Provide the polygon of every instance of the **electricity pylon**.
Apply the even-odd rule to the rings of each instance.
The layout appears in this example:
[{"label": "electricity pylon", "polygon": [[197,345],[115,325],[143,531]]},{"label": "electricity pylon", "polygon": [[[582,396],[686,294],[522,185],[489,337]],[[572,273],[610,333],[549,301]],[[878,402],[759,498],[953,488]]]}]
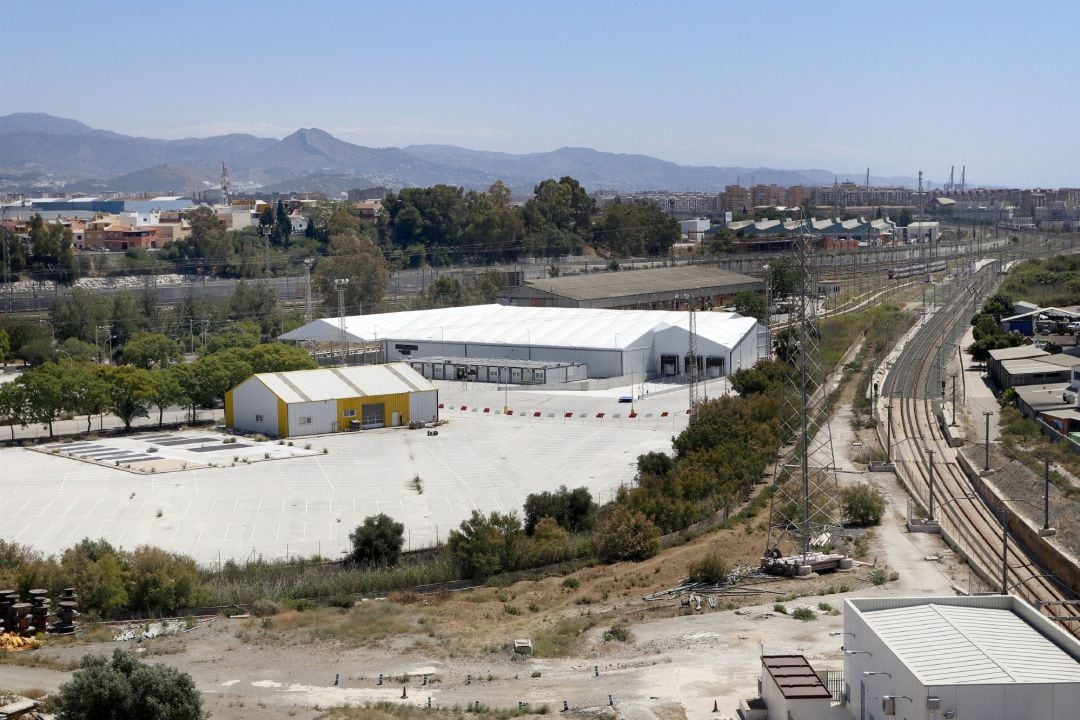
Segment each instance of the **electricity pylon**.
[{"label": "electricity pylon", "polygon": [[798,261],[799,300],[793,324],[777,337],[780,360],[793,366],[787,376],[781,407],[782,444],[775,469],[770,512],[769,534],[764,566],[782,574],[794,574],[800,565],[805,565],[809,554],[828,547],[839,525],[840,515],[839,492],[828,412],[828,393],[825,370],[821,357],[817,316],[817,288],[812,235],[800,226],[795,242]]}]

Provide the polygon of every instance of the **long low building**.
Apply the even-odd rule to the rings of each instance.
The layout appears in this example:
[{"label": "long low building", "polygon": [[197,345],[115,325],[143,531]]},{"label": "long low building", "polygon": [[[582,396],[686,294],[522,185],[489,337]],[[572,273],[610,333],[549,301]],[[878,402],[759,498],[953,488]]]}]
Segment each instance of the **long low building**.
[{"label": "long low building", "polygon": [[498,301],[503,304],[536,307],[668,310],[684,308],[689,299],[697,307],[720,307],[731,305],[738,293],[747,291],[765,295],[765,280],[709,266],[691,266],[674,267],[592,273],[526,281],[522,284],[508,287],[498,293]]},{"label": "long low building", "polygon": [[[605,378],[644,373],[653,376],[685,376],[689,369],[689,313],[676,311],[522,307],[493,304],[439,309],[320,319],[282,335],[279,339],[298,342],[341,343],[343,323],[346,344],[379,343],[386,361],[414,361],[436,357],[510,359],[587,365],[589,378]],[[753,365],[764,352],[764,330],[755,319],[728,312],[697,312],[696,317],[696,353],[700,376],[720,377]]]},{"label": "long low building", "polygon": [[225,425],[239,431],[253,432],[277,438],[406,425],[413,421],[434,422],[438,420],[438,391],[433,384],[404,363],[255,374],[227,392],[225,398]]}]

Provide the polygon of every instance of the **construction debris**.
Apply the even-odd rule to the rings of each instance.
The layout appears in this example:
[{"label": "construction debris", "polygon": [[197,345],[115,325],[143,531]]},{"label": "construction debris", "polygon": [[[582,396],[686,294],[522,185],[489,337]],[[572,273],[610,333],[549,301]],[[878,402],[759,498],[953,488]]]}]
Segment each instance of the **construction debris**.
[{"label": "construction debris", "polygon": [[[756,583],[776,581],[780,578],[762,572],[759,567],[747,565],[738,565],[729,572],[726,581],[714,584],[685,580],[675,587],[648,595],[643,598],[647,602],[679,598],[685,595],[690,596],[682,601],[683,607],[693,607],[697,610],[701,610],[701,596],[720,596],[737,597],[767,594],[782,594],[765,588],[741,585],[749,581]],[[706,602],[712,610],[718,606],[715,597],[708,597]]]}]

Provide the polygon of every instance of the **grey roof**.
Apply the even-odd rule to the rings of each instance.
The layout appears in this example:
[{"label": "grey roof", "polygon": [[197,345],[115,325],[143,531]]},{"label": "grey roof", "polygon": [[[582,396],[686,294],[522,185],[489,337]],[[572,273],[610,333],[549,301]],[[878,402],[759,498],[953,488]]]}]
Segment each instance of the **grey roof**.
[{"label": "grey roof", "polygon": [[1027,604],[1009,596],[996,597],[934,598],[882,599],[881,608],[867,607],[865,599],[851,601],[863,619],[922,683],[928,685],[1051,683],[1080,683],[1080,645]]},{"label": "grey roof", "polygon": [[989,352],[991,359],[999,361],[1048,356],[1049,353],[1032,345],[1023,345],[1015,347],[995,349]]},{"label": "grey roof", "polygon": [[1062,395],[1070,389],[1069,383],[1055,383],[1057,384],[1034,385],[1021,385],[1013,388],[1018,397],[1029,407],[1034,411],[1042,411],[1073,406],[1074,404],[1062,401]]},{"label": "grey roof", "polygon": [[712,267],[700,266],[681,266],[675,267],[627,271],[593,273],[546,279],[526,281],[526,286],[534,289],[577,300],[590,300],[642,295],[652,293],[670,293],[722,287],[743,288],[742,286],[764,289],[764,281],[761,279]]},{"label": "grey roof", "polygon": [[1071,368],[1080,365],[1080,357],[1063,353],[1053,354],[1045,358],[1040,358],[1040,362],[1066,368]]},{"label": "grey roof", "polygon": [[[1045,373],[1059,373],[1068,372],[1070,366],[1065,366],[1055,363],[1050,363],[1048,359],[1039,357],[1037,358],[1020,358],[1001,361],[1001,368],[1011,375]],[[1075,358],[1079,363],[1080,358]]]}]

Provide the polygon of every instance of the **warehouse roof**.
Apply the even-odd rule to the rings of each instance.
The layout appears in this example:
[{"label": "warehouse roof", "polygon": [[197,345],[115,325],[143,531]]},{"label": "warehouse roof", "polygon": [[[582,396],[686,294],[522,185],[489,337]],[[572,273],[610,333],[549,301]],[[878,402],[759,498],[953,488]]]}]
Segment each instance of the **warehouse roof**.
[{"label": "warehouse roof", "polygon": [[1011,596],[949,598],[897,598],[861,599],[848,601],[871,628],[922,683],[928,685],[1037,683],[1080,683],[1080,644],[1028,605]]},{"label": "warehouse roof", "polygon": [[[570,347],[592,349],[638,349],[652,346],[650,334],[672,327],[688,328],[689,314],[683,311],[625,310],[511,306],[493,304],[344,317],[348,342],[376,341],[381,339],[546,347]],[[698,336],[729,348],[733,348],[755,329],[756,319],[728,312],[699,312],[696,324]],[[337,341],[340,337],[339,321],[334,318],[323,318],[281,335],[279,339],[291,341]]]},{"label": "warehouse roof", "polygon": [[1047,356],[1049,353],[1032,345],[1022,345],[1013,347],[996,349],[988,351],[991,359],[999,361]]},{"label": "warehouse roof", "polygon": [[1070,365],[1063,365],[1049,362],[1041,357],[1037,358],[1021,358],[1009,360],[1003,360],[1000,364],[1003,370],[1011,375],[1030,374],[1040,374],[1068,372]]},{"label": "warehouse roof", "polygon": [[527,287],[576,300],[592,300],[657,293],[669,293],[707,288],[747,286],[764,288],[764,281],[754,277],[707,266],[681,266],[674,267],[612,272],[592,273],[526,281]]},{"label": "warehouse roof", "polygon": [[255,379],[263,384],[280,399],[287,403],[318,401],[354,397],[397,394],[429,390],[434,390],[435,386],[405,363],[398,362],[381,365],[371,365],[257,374],[245,382]]}]

